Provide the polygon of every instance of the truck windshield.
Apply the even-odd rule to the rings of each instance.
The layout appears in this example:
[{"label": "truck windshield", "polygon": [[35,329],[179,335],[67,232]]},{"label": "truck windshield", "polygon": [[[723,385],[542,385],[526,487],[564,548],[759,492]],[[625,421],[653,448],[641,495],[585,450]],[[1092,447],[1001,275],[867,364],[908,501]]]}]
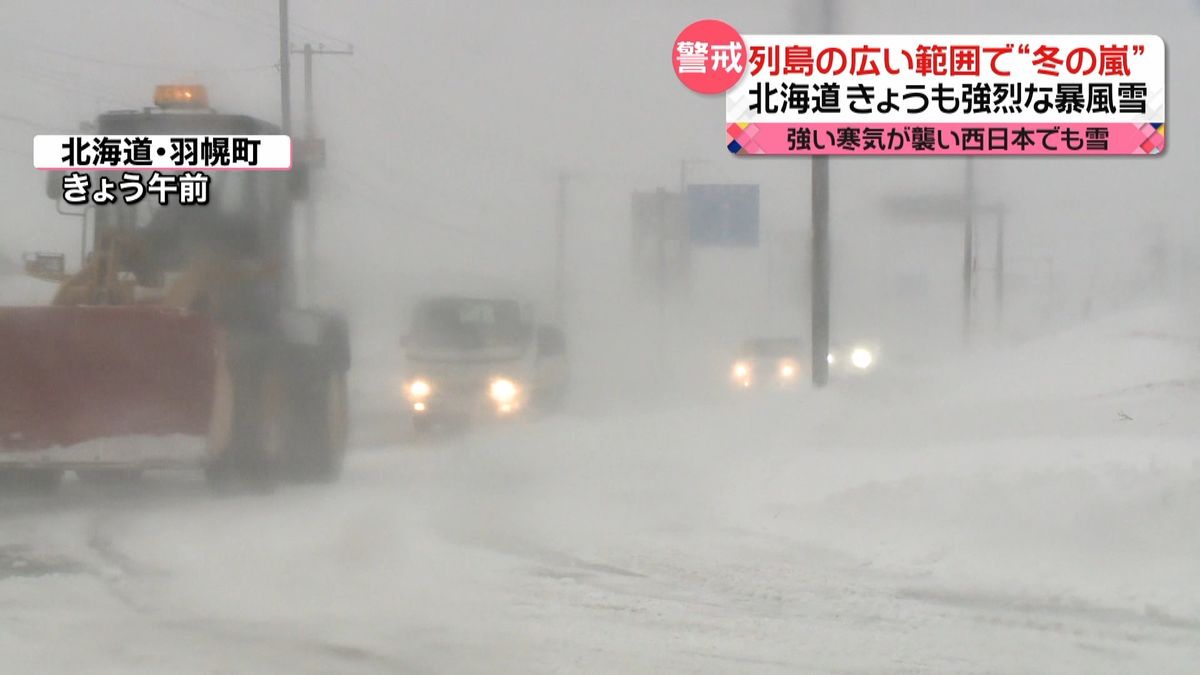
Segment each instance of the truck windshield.
[{"label": "truck windshield", "polygon": [[130,219],[125,223],[139,230],[175,217],[177,212],[182,217],[185,211],[194,212],[186,215],[203,216],[206,220],[227,221],[250,220],[255,207],[254,176],[251,172],[231,171],[214,171],[208,173],[208,203],[203,205],[196,204],[182,205],[178,202],[177,195],[169,195],[167,205],[160,204],[156,195],[149,193],[135,205],[127,206],[120,203],[114,208],[124,208],[131,212],[121,220]]},{"label": "truck windshield", "polygon": [[144,260],[156,268],[173,269],[185,263],[191,253],[197,249],[215,247],[252,257],[260,253],[260,226],[266,211],[279,197],[271,192],[277,189],[269,176],[263,177],[260,172],[214,171],[208,173],[208,204],[180,204],[176,194],[168,195],[168,204],[160,204],[157,195],[149,192],[137,204],[127,204],[122,200],[96,209],[97,223],[126,232],[136,232],[143,245]]},{"label": "truck windshield", "polygon": [[415,312],[410,340],[414,347],[425,349],[481,349],[519,345],[525,335],[519,303],[509,300],[489,300],[454,298],[439,298],[421,302]]}]

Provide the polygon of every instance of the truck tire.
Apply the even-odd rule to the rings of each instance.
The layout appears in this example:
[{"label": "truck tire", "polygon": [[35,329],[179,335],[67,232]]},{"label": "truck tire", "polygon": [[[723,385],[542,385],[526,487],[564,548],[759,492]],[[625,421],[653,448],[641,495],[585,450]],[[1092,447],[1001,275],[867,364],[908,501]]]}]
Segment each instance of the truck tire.
[{"label": "truck tire", "polygon": [[348,429],[347,381],[345,373],[332,369],[328,364],[311,364],[292,389],[285,447],[288,468],[287,475],[298,482],[331,482],[340,477],[347,445]]},{"label": "truck tire", "polygon": [[264,359],[257,363],[243,361],[232,368],[234,411],[228,446],[205,467],[205,477],[210,487],[219,492],[269,492],[274,488],[277,476],[276,466],[282,454],[286,420],[286,390],[278,367],[273,359]]}]

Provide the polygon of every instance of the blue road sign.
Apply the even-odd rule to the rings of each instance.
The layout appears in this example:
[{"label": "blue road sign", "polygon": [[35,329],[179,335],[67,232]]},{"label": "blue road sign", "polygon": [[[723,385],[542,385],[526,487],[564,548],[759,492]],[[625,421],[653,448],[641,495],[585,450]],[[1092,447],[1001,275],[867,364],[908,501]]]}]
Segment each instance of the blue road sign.
[{"label": "blue road sign", "polygon": [[698,184],[688,186],[686,204],[688,226],[692,243],[698,246],[733,247],[757,247],[759,242],[759,185]]}]

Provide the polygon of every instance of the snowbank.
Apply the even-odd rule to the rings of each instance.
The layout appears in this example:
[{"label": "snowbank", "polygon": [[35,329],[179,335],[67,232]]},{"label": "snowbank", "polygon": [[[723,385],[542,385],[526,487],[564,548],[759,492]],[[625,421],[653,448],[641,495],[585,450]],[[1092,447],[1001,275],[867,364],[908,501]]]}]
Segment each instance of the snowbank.
[{"label": "snowbank", "polygon": [[58,288],[58,284],[27,276],[22,274],[16,275],[0,275],[0,306],[31,305],[45,305],[51,302]]}]

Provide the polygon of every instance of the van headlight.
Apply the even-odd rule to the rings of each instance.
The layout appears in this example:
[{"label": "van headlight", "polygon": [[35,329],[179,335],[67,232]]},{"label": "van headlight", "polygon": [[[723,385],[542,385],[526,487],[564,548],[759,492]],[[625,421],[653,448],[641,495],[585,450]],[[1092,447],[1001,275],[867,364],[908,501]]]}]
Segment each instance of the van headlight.
[{"label": "van headlight", "polygon": [[516,399],[519,391],[517,386],[513,381],[506,378],[497,378],[492,381],[489,388],[489,394],[493,401],[501,405],[512,404]]},{"label": "van headlight", "polygon": [[791,360],[783,360],[779,367],[779,376],[783,379],[790,380],[796,377],[798,371],[797,364]]},{"label": "van headlight", "polygon": [[743,361],[738,361],[734,363],[731,371],[731,375],[734,382],[743,387],[749,387],[751,383],[752,373],[752,368],[749,362]]}]

